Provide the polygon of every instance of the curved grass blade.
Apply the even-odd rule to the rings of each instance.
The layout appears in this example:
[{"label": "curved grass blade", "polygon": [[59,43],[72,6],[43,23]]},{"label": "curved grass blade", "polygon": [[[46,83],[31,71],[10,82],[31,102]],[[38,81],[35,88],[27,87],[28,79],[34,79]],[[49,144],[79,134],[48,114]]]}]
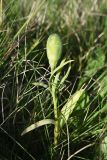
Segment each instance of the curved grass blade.
[{"label": "curved grass blade", "polygon": [[45,119],[41,120],[37,122],[36,123],[31,125],[24,130],[21,134],[21,136],[22,136],[27,133],[35,129],[44,125],[51,124],[55,124],[54,120],[52,119]]}]

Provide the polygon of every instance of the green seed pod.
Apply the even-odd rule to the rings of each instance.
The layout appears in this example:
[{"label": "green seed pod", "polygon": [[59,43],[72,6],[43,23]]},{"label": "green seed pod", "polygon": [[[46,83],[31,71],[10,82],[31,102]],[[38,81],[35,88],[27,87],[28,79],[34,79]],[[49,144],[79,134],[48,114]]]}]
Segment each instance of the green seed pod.
[{"label": "green seed pod", "polygon": [[52,72],[54,69],[55,69],[58,62],[61,56],[62,52],[62,43],[60,38],[57,34],[54,34],[50,35],[47,41],[47,55],[51,69]]}]

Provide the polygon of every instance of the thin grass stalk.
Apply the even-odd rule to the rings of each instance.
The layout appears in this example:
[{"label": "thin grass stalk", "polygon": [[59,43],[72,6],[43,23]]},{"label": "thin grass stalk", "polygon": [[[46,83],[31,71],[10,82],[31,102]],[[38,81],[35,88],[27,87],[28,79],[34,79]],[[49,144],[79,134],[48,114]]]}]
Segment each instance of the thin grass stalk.
[{"label": "thin grass stalk", "polygon": [[3,0],[1,0],[0,3],[0,27],[2,25],[3,21]]}]

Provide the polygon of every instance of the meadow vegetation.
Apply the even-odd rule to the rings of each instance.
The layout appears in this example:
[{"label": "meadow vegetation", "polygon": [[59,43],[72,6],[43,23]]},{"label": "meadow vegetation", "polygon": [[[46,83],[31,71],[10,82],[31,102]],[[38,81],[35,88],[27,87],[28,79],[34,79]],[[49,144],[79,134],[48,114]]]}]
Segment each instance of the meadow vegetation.
[{"label": "meadow vegetation", "polygon": [[[107,0],[25,0],[0,0],[0,116],[0,160],[72,160],[107,160],[107,97],[106,99],[107,91],[107,7]],[[61,46],[59,47],[52,41],[52,47],[48,48],[51,44],[48,38],[53,35],[56,36],[55,41]],[[59,57],[55,57],[55,64],[51,63],[51,51]]]}]

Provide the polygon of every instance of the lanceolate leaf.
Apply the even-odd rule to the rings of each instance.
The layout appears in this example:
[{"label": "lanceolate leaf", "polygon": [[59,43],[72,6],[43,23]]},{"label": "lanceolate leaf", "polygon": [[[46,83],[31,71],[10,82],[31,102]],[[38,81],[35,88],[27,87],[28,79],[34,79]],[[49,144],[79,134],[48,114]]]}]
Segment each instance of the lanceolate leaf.
[{"label": "lanceolate leaf", "polygon": [[60,122],[60,126],[62,129],[63,126],[66,122],[70,116],[74,109],[79,99],[83,93],[84,91],[84,89],[81,89],[75,93],[69,98],[67,102],[63,107],[61,111]]},{"label": "lanceolate leaf", "polygon": [[27,133],[35,129],[44,125],[50,124],[54,124],[54,120],[52,119],[45,119],[41,120],[37,122],[36,123],[31,125],[24,130],[21,134],[21,136],[22,136]]}]

